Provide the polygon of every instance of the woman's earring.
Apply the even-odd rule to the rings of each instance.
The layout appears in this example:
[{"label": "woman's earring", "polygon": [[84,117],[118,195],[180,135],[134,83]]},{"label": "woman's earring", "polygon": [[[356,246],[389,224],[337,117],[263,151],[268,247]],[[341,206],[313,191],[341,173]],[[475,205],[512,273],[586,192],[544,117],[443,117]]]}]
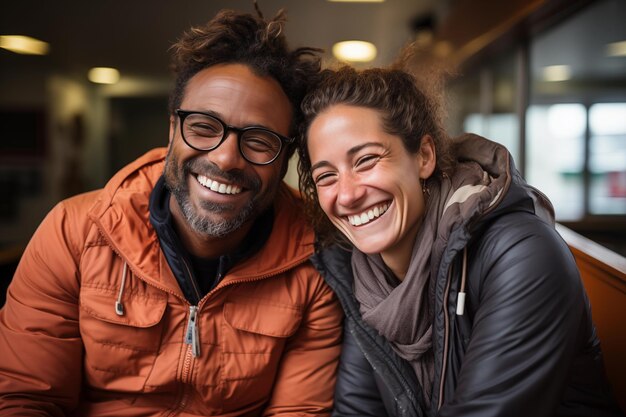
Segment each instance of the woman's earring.
[{"label": "woman's earring", "polygon": [[430,196],[430,191],[427,185],[426,184],[426,179],[422,179],[422,191],[425,196]]}]

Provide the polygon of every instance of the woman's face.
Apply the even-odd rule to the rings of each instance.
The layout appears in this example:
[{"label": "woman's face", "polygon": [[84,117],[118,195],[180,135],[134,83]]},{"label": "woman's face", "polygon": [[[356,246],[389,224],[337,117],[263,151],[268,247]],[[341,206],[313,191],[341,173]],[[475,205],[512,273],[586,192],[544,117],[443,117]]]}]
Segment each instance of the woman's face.
[{"label": "woman's face", "polygon": [[368,254],[381,253],[386,263],[393,257],[406,257],[410,253],[425,210],[425,203],[420,179],[427,178],[432,174],[435,164],[434,144],[429,136],[423,137],[420,150],[415,154],[411,154],[406,150],[400,137],[385,132],[382,127],[381,114],[375,110],[363,107],[339,104],[327,108],[315,118],[309,128],[307,145],[311,160],[312,176],[315,183],[321,207],[333,224],[361,251]]}]

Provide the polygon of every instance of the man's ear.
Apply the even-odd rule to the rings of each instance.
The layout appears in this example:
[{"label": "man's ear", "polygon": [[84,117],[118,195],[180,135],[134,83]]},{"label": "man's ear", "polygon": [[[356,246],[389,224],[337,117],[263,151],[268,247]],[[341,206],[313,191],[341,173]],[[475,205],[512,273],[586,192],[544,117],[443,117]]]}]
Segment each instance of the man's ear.
[{"label": "man's ear", "polygon": [[170,116],[169,129],[169,138],[168,147],[172,147],[171,146],[173,142],[177,125],[177,118],[173,115]]},{"label": "man's ear", "polygon": [[418,153],[419,174],[420,178],[425,179],[429,178],[433,173],[436,167],[436,150],[433,138],[429,135],[424,135],[421,139],[420,147]]}]

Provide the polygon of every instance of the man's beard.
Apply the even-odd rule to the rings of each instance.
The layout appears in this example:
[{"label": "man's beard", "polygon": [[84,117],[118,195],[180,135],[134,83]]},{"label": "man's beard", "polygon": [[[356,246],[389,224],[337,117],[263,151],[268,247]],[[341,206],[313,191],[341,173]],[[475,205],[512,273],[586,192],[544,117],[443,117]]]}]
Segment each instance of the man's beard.
[{"label": "man's beard", "polygon": [[[204,160],[198,159],[187,160],[180,168],[178,159],[173,153],[170,147],[166,160],[164,173],[167,187],[176,200],[186,221],[193,230],[202,235],[213,237],[224,237],[238,229],[249,220],[254,218],[261,212],[267,208],[268,202],[263,206],[258,205],[263,196],[258,194],[262,184],[258,178],[249,176],[239,172],[223,172],[214,165]],[[200,173],[210,178],[218,178],[223,182],[232,182],[244,187],[254,196],[246,204],[235,216],[229,219],[212,220],[210,217],[201,215],[191,202],[189,198],[189,188],[186,180],[191,172]],[[235,208],[233,204],[200,201],[201,209],[215,214],[232,213]],[[271,193],[277,187],[270,187],[265,194]]]}]

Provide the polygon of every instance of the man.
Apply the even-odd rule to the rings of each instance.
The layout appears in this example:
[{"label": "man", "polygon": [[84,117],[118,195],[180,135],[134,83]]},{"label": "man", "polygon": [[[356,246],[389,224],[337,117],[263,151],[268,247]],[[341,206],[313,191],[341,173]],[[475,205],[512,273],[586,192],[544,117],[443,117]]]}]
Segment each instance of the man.
[{"label": "man", "polygon": [[319,72],[319,59],[311,49],[288,50],[282,33],[282,13],[268,23],[261,18],[223,11],[205,26],[188,31],[174,47],[175,88],[170,101],[170,137],[168,150],[154,149],[117,173],[103,189],[60,202],[42,223],[25,252],[8,292],[7,304],[0,313],[0,416],[126,416],[179,415],[188,416],[327,415],[331,407],[340,338],[341,313],[332,294],[307,260],[313,251],[313,234],[303,221],[298,198],[281,182],[289,156],[293,153],[293,137],[300,114],[299,105],[308,81]]}]

